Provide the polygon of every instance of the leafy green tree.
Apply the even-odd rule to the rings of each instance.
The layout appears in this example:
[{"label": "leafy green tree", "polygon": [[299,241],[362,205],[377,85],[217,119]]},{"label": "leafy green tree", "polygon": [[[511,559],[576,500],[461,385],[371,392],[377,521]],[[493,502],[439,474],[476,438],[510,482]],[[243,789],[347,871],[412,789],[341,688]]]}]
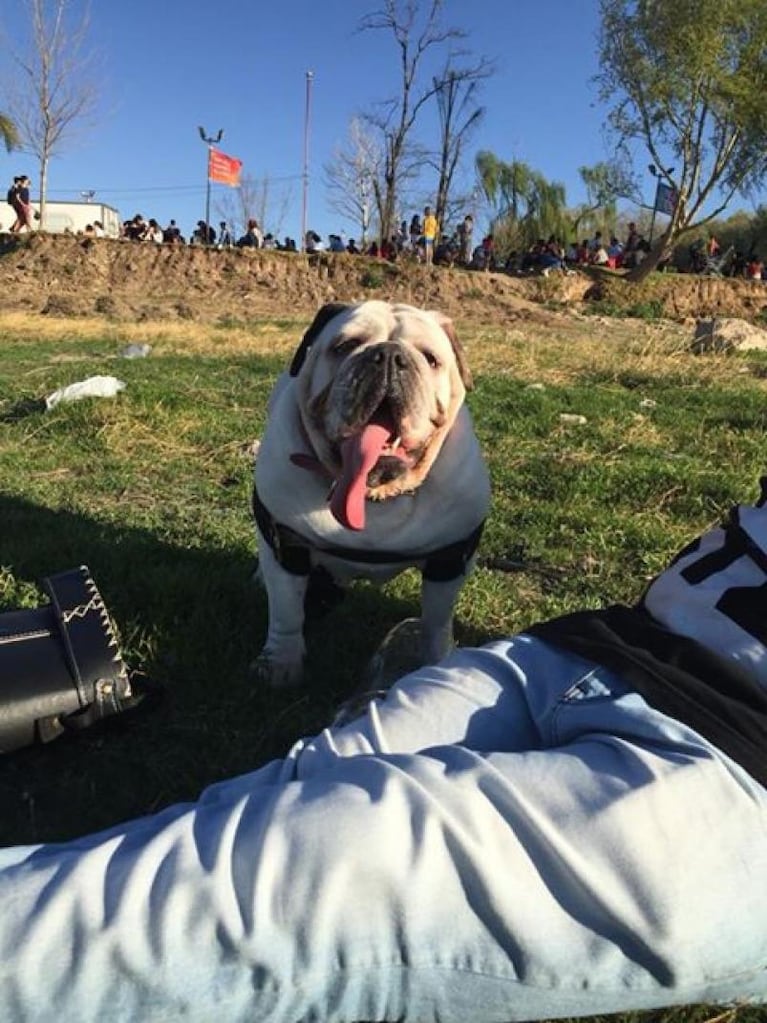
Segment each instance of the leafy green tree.
[{"label": "leafy green tree", "polygon": [[490,151],[481,151],[476,158],[476,170],[482,192],[491,208],[491,227],[499,249],[503,251],[527,248],[539,238],[545,238],[553,234],[564,240],[569,228],[564,185],[557,182],[550,182],[541,174],[522,161],[504,162]]},{"label": "leafy green tree", "polygon": [[579,173],[586,190],[586,202],[578,206],[571,214],[573,235],[576,240],[581,237],[582,226],[589,230],[593,228],[614,230],[617,213],[616,202],[618,195],[625,195],[632,186],[632,182],[624,182],[620,171],[612,164],[602,162],[590,167],[584,166],[579,168]]},{"label": "leafy green tree", "polygon": [[717,218],[737,193],[745,194],[764,179],[767,169],[767,3],[755,0],[600,0],[601,22],[599,46],[600,72],[597,77],[601,96],[610,106],[609,120],[620,151],[627,152],[643,146],[658,180],[676,199],[668,221],[649,256],[631,276],[640,280],[670,253],[679,237]]}]

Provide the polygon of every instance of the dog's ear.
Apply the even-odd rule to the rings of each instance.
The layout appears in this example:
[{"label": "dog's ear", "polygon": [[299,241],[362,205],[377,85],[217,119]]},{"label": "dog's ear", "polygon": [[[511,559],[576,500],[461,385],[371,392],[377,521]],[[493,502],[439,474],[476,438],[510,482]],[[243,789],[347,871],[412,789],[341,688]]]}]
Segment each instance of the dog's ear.
[{"label": "dog's ear", "polygon": [[439,312],[432,312],[432,314],[442,328],[450,341],[455,357],[460,376],[465,388],[468,391],[473,389],[473,378],[468,363],[466,353],[457,336],[453,322],[449,317]]},{"label": "dog's ear", "polygon": [[346,303],[326,303],[317,313],[313,321],[306,331],[292,359],[289,370],[290,376],[294,377],[298,375],[303,365],[307,355],[314,341],[320,332],[331,319],[349,307]]}]

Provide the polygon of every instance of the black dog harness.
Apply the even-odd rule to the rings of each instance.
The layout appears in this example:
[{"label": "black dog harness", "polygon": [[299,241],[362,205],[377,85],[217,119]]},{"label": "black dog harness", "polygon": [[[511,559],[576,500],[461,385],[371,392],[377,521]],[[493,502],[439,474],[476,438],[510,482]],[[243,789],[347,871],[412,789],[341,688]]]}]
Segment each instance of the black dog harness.
[{"label": "black dog harness", "polygon": [[372,550],[361,550],[339,546],[320,546],[312,544],[292,529],[276,521],[262,501],[254,487],[252,504],[254,516],[260,531],[268,543],[281,567],[292,575],[309,575],[311,568],[311,550],[315,549],[337,558],[359,563],[381,565],[424,561],[423,577],[431,581],[444,582],[454,579],[466,573],[467,565],[476,551],[484,528],[484,520],[465,538],[431,552],[417,554]]}]

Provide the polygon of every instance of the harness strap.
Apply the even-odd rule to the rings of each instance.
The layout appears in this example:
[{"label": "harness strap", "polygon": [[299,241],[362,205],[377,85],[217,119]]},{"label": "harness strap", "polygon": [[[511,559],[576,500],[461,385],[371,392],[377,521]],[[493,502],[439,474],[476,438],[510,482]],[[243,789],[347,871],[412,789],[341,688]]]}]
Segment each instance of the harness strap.
[{"label": "harness strap", "polygon": [[[357,549],[339,546],[319,546],[315,548],[326,554],[346,560],[366,564],[378,564],[409,563],[424,560],[423,577],[429,581],[443,582],[452,580],[466,573],[467,566],[477,549],[485,524],[483,520],[467,537],[426,554],[419,554]],[[300,534],[275,520],[260,498],[254,486],[252,501],[253,512],[260,531],[272,550],[278,562],[285,570],[294,575],[308,575],[311,569],[311,546]]]}]

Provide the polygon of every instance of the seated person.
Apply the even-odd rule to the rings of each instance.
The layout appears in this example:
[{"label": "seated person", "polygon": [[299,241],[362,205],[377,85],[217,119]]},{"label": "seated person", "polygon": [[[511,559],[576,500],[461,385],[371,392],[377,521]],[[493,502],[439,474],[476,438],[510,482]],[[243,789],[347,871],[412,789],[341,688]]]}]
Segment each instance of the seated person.
[{"label": "seated person", "polygon": [[577,247],[577,264],[584,266],[589,264],[591,252],[589,246],[589,239],[584,239]]},{"label": "seated person", "polygon": [[702,1002],[767,1001],[767,492],[755,506],[737,505],[726,522],[689,545],[646,589],[639,604],[571,614],[477,649],[458,649],[442,662],[408,674],[356,717],[352,708],[316,737],[299,741],[285,758],[211,787],[199,799],[68,843],[0,849],[0,1018],[10,1021],[49,1018],[82,1023],[184,1019],[291,1023],[301,1020],[537,1020]]},{"label": "seated person", "polygon": [[623,263],[624,248],[616,236],[611,236],[610,243],[607,248],[608,264],[611,268],[616,269],[621,267]]},{"label": "seated person", "polygon": [[590,255],[590,261],[592,265],[603,266],[607,266],[609,263],[609,255],[604,245],[600,244],[597,248],[592,251]]},{"label": "seated person", "polygon": [[148,225],[141,214],[136,214],[133,218],[124,225],[124,235],[131,240],[139,241],[143,241],[146,235]]},{"label": "seated person", "polygon": [[263,235],[257,220],[250,218],[247,223],[245,234],[240,237],[237,242],[237,247],[247,247],[258,248],[262,247],[263,241]]},{"label": "seated person", "polygon": [[177,225],[175,219],[171,219],[163,232],[163,242],[166,244],[179,244],[183,243],[183,239],[180,230]]},{"label": "seated person", "polygon": [[537,265],[545,274],[553,269],[558,270],[564,269],[564,252],[555,236],[552,234],[540,250],[537,261]]},{"label": "seated person", "polygon": [[380,246],[379,253],[379,257],[390,262],[396,262],[398,255],[398,251],[395,239],[384,239]]},{"label": "seated person", "polygon": [[146,227],[142,240],[159,244],[163,244],[163,231],[158,222],[155,218],[150,218]]},{"label": "seated person", "polygon": [[518,274],[521,269],[521,257],[518,250],[514,249],[509,253],[504,266],[505,271],[510,274]]},{"label": "seated person", "polygon": [[191,239],[191,243],[195,245],[214,245],[216,238],[216,231],[211,225],[207,225],[205,221],[199,220],[193,233]]},{"label": "seated person", "polygon": [[761,281],[763,276],[764,264],[763,262],[757,254],[752,252],[749,256],[749,258],[746,269],[746,275],[747,279]]},{"label": "seated person", "polygon": [[473,250],[471,263],[470,265],[472,269],[479,270],[485,270],[487,267],[487,254],[486,249],[483,243],[479,243]]}]

